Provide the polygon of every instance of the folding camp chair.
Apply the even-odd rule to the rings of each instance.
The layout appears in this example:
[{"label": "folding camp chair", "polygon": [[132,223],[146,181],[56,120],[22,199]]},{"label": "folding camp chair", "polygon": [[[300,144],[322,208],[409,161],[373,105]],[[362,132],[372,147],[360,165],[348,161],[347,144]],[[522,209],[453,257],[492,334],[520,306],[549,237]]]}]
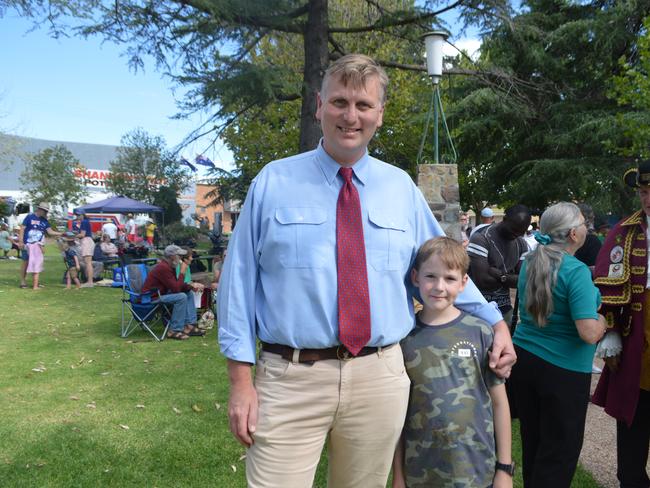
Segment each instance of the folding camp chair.
[{"label": "folding camp chair", "polygon": [[[144,263],[132,264],[124,266],[124,278],[122,282],[122,312],[121,337],[125,338],[138,327],[152,335],[158,341],[162,341],[166,336],[169,327],[171,314],[167,305],[157,299],[153,299],[151,292],[142,293],[142,288],[147,275],[147,268]],[[153,330],[158,327],[162,328],[162,332],[158,334]]]}]

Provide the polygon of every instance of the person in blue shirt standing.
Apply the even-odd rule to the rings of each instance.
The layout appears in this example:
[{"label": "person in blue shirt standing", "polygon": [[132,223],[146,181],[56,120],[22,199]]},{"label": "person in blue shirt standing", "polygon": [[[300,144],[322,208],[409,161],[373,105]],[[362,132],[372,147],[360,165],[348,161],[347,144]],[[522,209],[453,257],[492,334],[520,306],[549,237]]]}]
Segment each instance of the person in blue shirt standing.
[{"label": "person in blue shirt standing", "polygon": [[[311,487],[323,446],[328,441],[329,487],[385,487],[394,450],[404,422],[408,400],[409,386],[399,342],[414,328],[413,285],[406,280],[418,247],[427,239],[444,234],[419,190],[405,172],[368,155],[367,145],[382,123],[388,76],[373,59],[360,55],[346,55],[332,64],[325,73],[318,99],[317,114],[324,136],[315,150],[267,164],[252,182],[229,246],[219,285],[218,306],[220,348],[228,360],[230,387],[229,412],[230,428],[237,440],[249,448],[246,459],[248,487]],[[507,327],[495,305],[488,304],[470,281],[455,305],[495,326],[495,341],[489,364],[505,377],[516,360]],[[261,341],[261,353],[256,360],[256,338]],[[254,382],[251,374],[256,363]]]},{"label": "person in blue shirt standing", "polygon": [[[21,266],[21,277],[20,288],[27,288],[26,277],[29,259],[28,247],[35,247],[31,244],[40,244],[44,243],[45,235],[54,236],[59,236],[63,234],[53,230],[50,225],[47,219],[47,215],[50,209],[49,204],[43,202],[38,204],[34,212],[27,215],[23,221],[19,231],[18,244],[21,250],[22,265]],[[41,286],[38,282],[38,273],[34,273],[34,288]],[[35,248],[37,252],[40,250]]]}]

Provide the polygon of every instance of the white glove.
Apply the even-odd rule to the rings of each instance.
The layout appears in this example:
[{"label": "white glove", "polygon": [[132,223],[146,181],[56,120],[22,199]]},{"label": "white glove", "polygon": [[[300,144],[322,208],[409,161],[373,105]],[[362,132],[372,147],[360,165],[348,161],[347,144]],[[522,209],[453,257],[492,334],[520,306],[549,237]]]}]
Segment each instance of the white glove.
[{"label": "white glove", "polygon": [[596,357],[603,358],[617,356],[621,353],[622,349],[622,342],[620,334],[614,330],[610,330],[599,342],[595,353]]}]

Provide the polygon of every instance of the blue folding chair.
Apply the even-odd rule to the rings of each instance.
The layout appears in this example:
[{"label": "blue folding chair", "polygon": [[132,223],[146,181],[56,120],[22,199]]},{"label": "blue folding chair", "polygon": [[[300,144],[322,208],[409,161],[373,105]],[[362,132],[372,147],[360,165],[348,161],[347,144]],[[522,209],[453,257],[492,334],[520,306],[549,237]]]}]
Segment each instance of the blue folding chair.
[{"label": "blue folding chair", "polygon": [[[123,266],[122,295],[122,312],[121,337],[126,338],[135,330],[139,328],[147,332],[158,341],[164,340],[170,325],[171,314],[167,305],[157,299],[152,298],[152,291],[142,292],[142,288],[147,276],[147,268],[144,263],[132,264]],[[162,329],[161,333],[156,333],[154,329]]]}]

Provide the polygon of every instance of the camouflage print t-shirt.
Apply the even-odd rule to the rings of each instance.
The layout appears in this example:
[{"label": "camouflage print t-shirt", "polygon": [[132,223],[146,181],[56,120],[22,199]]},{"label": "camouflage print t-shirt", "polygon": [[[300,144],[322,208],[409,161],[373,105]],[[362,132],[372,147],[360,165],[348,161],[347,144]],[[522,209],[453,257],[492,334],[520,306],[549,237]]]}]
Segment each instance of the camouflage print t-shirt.
[{"label": "camouflage print t-shirt", "polygon": [[462,313],[459,317],[450,323],[438,326],[428,326],[417,320],[415,328],[401,343],[407,371],[412,383],[404,434],[406,484],[409,488],[440,487],[458,488],[462,487],[485,488],[492,484],[496,462],[492,404],[488,388],[503,382],[488,368],[488,351],[493,341],[493,330],[487,323],[473,316]]}]

